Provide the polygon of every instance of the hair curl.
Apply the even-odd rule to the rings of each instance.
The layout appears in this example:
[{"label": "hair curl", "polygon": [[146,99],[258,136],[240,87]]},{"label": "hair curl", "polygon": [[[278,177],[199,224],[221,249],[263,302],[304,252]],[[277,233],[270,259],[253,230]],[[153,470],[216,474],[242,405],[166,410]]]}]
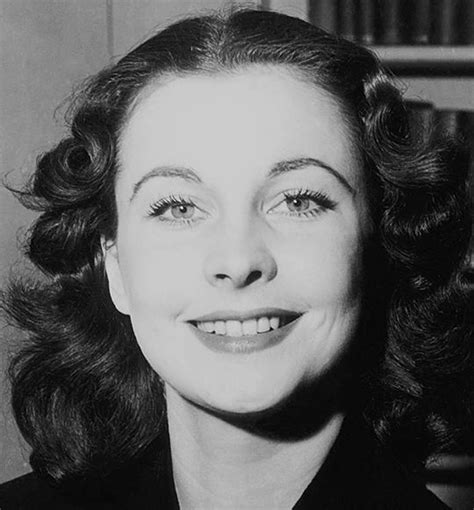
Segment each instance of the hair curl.
[{"label": "hair curl", "polygon": [[88,82],[73,106],[70,136],[40,158],[30,187],[19,195],[24,204],[42,212],[30,232],[27,255],[49,278],[46,283],[14,282],[4,297],[4,306],[19,326],[30,333],[30,341],[17,355],[10,367],[13,409],[21,432],[32,447],[31,466],[57,483],[104,474],[139,457],[157,436],[164,409],[160,379],[144,359],[138,347],[129,320],[115,309],[108,293],[101,250],[101,237],[114,238],[116,227],[114,181],[117,170],[117,147],[120,134],[141,91],[162,77],[201,73],[233,72],[255,64],[290,67],[302,77],[327,91],[344,112],[355,146],[363,159],[369,184],[376,257],[374,289],[384,289],[384,297],[378,296],[385,334],[373,339],[376,362],[366,377],[367,398],[364,411],[380,438],[412,464],[452,445],[472,406],[474,385],[472,327],[467,318],[468,289],[459,274],[467,249],[471,227],[465,190],[466,170],[456,162],[460,153],[441,146],[424,146],[410,134],[409,117],[400,93],[373,53],[300,20],[275,13],[247,10],[236,10],[183,20],[158,33]]}]

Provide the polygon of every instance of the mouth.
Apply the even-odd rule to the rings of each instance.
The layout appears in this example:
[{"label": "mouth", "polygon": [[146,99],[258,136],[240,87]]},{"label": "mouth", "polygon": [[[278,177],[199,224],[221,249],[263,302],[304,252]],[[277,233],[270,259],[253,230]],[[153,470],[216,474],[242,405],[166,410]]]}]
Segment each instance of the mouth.
[{"label": "mouth", "polygon": [[299,318],[301,314],[289,312],[282,314],[270,314],[257,316],[243,320],[236,319],[200,320],[202,321],[195,320],[187,321],[193,326],[199,330],[209,334],[216,335],[234,337],[242,337],[253,336],[265,333],[282,328],[290,324]]},{"label": "mouth", "polygon": [[189,326],[196,337],[208,348],[217,352],[237,354],[248,354],[275,346],[283,342],[294,330],[303,314],[290,312],[278,313],[276,309],[267,309],[265,315],[252,316],[251,314],[243,315],[235,315],[230,319],[223,320],[224,314],[217,314],[199,318],[207,320],[194,320],[188,321]]}]

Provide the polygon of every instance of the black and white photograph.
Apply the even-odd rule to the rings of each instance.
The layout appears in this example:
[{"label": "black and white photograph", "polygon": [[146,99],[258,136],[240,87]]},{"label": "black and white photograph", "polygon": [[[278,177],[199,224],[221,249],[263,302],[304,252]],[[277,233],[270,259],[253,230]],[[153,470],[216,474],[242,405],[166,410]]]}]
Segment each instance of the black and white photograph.
[{"label": "black and white photograph", "polygon": [[474,0],[0,0],[0,510],[474,510]]}]

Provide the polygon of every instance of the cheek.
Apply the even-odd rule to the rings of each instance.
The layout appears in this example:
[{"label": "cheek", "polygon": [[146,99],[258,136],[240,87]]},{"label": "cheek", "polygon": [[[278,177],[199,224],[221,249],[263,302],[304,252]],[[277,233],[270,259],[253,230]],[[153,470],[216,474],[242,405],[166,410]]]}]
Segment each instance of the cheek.
[{"label": "cheek", "polygon": [[292,292],[297,292],[304,300],[303,304],[309,308],[318,307],[326,307],[332,304],[342,305],[346,302],[352,304],[353,300],[358,299],[362,274],[362,240],[357,228],[344,230],[327,227],[311,235],[296,237],[283,250],[281,260],[289,272],[288,285],[290,289],[296,285]]},{"label": "cheek", "polygon": [[[152,238],[136,240],[136,243],[129,243],[122,248],[120,260],[125,287],[129,300],[132,314],[139,316],[151,313],[157,318],[161,316],[176,316],[180,311],[185,299],[190,297],[190,292],[195,284],[198,272],[197,261],[191,249],[183,247],[164,246]],[[140,250],[136,250],[135,246],[141,246]]]}]

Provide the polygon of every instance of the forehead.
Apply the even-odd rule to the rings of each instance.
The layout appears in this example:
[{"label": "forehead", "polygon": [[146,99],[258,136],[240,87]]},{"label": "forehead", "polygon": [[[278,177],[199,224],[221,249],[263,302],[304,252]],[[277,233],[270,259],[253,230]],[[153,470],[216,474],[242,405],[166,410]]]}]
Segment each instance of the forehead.
[{"label": "forehead", "polygon": [[256,66],[230,73],[181,76],[148,86],[139,97],[122,132],[119,156],[121,170],[133,169],[134,173],[144,172],[158,164],[183,164],[199,169],[221,167],[224,160],[228,169],[233,166],[244,168],[267,167],[277,161],[294,157],[310,156],[317,157],[347,173],[355,171],[355,156],[348,127],[341,109],[328,93],[282,67]]}]

